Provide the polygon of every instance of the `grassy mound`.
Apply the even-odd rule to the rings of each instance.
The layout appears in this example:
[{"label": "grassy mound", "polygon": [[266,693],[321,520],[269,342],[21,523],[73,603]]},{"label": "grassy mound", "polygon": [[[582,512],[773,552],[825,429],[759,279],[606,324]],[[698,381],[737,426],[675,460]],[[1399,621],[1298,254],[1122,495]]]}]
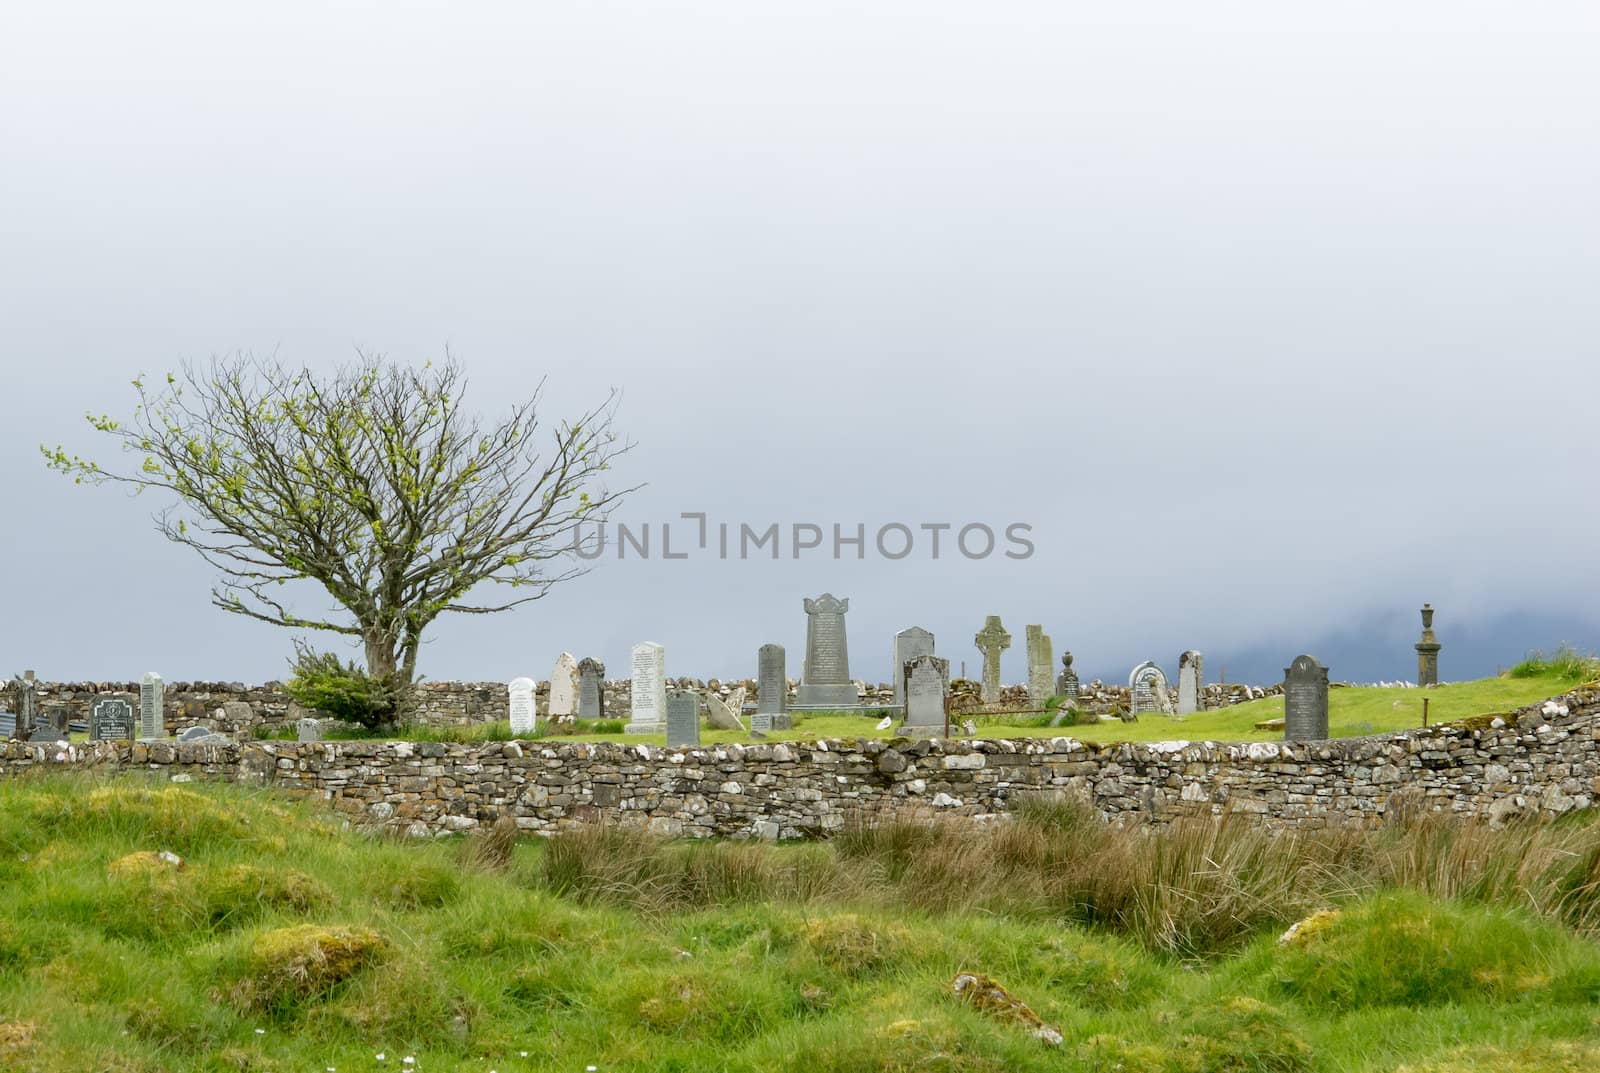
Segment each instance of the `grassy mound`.
[{"label": "grassy mound", "polygon": [[[335,829],[311,808],[238,787],[172,788],[51,776],[0,782],[0,815],[36,818],[0,827],[0,1069],[34,1073],[200,1073],[326,1070],[506,1071],[919,1071],[1152,1070],[1164,1073],[1369,1073],[1589,1069],[1600,1051],[1599,822],[1590,818],[1497,831],[1420,819],[1379,831],[1267,834],[1234,822],[1180,824],[1161,832],[1117,832],[1076,809],[1033,802],[1002,827],[858,823],[833,844],[676,844],[629,831],[580,830],[548,840],[397,842]],[[963,975],[974,982],[971,1000],[952,987]]]}]

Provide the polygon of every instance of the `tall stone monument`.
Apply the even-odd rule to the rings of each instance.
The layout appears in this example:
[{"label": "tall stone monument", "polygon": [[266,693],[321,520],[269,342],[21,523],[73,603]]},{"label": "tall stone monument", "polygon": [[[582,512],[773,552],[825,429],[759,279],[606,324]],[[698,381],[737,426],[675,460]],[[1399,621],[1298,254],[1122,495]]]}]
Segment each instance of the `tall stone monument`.
[{"label": "tall stone monument", "polygon": [[1285,709],[1285,740],[1321,740],[1329,737],[1329,672],[1308,654],[1297,657],[1285,671],[1284,687]]},{"label": "tall stone monument", "polygon": [[132,740],[134,736],[134,708],[128,699],[121,697],[96,699],[90,708],[90,740]]},{"label": "tall stone monument", "polygon": [[1172,710],[1167,680],[1158,665],[1151,661],[1145,661],[1134,668],[1129,677],[1130,703],[1130,712],[1135,716],[1142,713],[1161,712],[1170,714]]},{"label": "tall stone monument", "polygon": [[631,720],[625,728],[627,733],[636,734],[660,733],[665,729],[666,711],[666,689],[664,671],[664,646],[651,641],[644,641],[634,646],[631,652]]},{"label": "tall stone monument", "polygon": [[891,677],[895,689],[894,703],[898,706],[903,706],[905,702],[903,687],[903,670],[907,662],[921,655],[932,655],[935,651],[935,638],[931,632],[920,627],[911,627],[900,631],[894,635],[891,668]]},{"label": "tall stone monument", "polygon": [[975,635],[974,643],[983,655],[983,663],[981,696],[984,703],[995,703],[1000,699],[1001,681],[1001,653],[1010,646],[1012,636],[1002,627],[1000,615],[988,615],[983,628]]},{"label": "tall stone monument", "polygon": [[836,598],[829,592],[814,599],[804,598],[803,605],[808,617],[806,656],[795,705],[802,708],[839,708],[857,706],[859,699],[856,688],[849,676],[847,640],[844,616],[848,609],[848,598]]},{"label": "tall stone monument", "polygon": [[905,662],[900,678],[905,699],[905,718],[898,732],[904,736],[922,738],[943,736],[946,730],[949,677],[949,660],[923,653]]},{"label": "tall stone monument", "polygon": [[535,684],[531,678],[519,677],[508,682],[508,714],[511,733],[516,737],[530,736],[534,733],[536,724]]},{"label": "tall stone monument", "polygon": [[1054,664],[1053,643],[1048,635],[1043,634],[1041,625],[1027,625],[1025,630],[1028,668],[1028,688],[1030,701],[1035,708],[1043,708],[1053,694],[1053,680],[1052,673]]},{"label": "tall stone monument", "polygon": [[569,652],[562,652],[557,659],[551,675],[547,707],[547,714],[549,718],[568,717],[576,714],[577,700],[578,660]]},{"label": "tall stone monument", "polygon": [[605,717],[604,680],[605,674],[605,665],[591,657],[586,657],[578,663],[578,717],[585,720],[597,720]]},{"label": "tall stone monument", "polygon": [[149,671],[142,677],[140,689],[140,740],[157,740],[165,737],[164,703],[164,683],[162,678],[157,672]]},{"label": "tall stone monument", "polygon": [[695,746],[700,745],[700,722],[698,708],[698,697],[694,690],[676,689],[665,696],[665,721],[666,743],[668,747]]},{"label": "tall stone monument", "polygon": [[1414,646],[1418,656],[1418,672],[1417,685],[1422,686],[1434,686],[1438,684],[1438,656],[1441,646],[1437,639],[1432,626],[1434,609],[1426,602],[1421,610],[1423,629],[1419,642]]},{"label": "tall stone monument", "polygon": [[1070,651],[1064,651],[1061,656],[1062,670],[1057,677],[1056,694],[1062,698],[1060,706],[1077,708],[1080,701],[1080,682],[1078,674],[1072,668],[1074,657]]},{"label": "tall stone monument", "polygon": [[788,682],[786,674],[786,651],[782,645],[770,643],[761,646],[758,652],[757,698],[756,710],[750,717],[750,728],[764,733],[776,729],[789,729],[792,725],[792,718],[787,714],[788,702]]},{"label": "tall stone monument", "polygon": [[1177,714],[1182,715],[1195,713],[1201,710],[1203,706],[1202,694],[1203,684],[1203,656],[1199,651],[1190,650],[1181,654],[1179,658]]}]

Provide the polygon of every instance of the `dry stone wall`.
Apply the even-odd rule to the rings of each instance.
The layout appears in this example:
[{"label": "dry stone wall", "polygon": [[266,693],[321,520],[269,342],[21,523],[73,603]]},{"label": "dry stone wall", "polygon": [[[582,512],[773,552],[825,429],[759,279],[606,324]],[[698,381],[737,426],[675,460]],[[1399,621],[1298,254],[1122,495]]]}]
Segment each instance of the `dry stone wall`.
[{"label": "dry stone wall", "polygon": [[547,833],[588,820],[643,827],[671,835],[791,838],[824,836],[855,814],[901,810],[981,817],[1003,813],[1026,794],[1064,795],[1090,801],[1109,821],[1158,825],[1186,815],[1242,812],[1274,825],[1374,824],[1398,806],[1485,818],[1495,824],[1517,815],[1552,817],[1591,806],[1600,790],[1600,689],[1585,689],[1514,713],[1380,736],[1305,743],[1089,743],[1074,739],[842,740],[684,748],[535,741],[469,744],[386,742],[254,743],[219,745],[107,742],[68,746],[9,742],[0,747],[0,775],[66,769],[142,772],[161,780],[223,779],[269,785],[325,800],[356,823],[423,836],[471,829],[509,812],[524,829]]}]

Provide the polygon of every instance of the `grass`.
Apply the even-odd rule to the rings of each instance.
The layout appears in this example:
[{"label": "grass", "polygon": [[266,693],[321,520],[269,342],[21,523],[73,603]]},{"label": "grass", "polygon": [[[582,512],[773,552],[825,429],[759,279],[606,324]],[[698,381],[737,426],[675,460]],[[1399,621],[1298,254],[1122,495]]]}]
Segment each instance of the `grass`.
[{"label": "grass", "polygon": [[[1600,821],[1590,817],[1495,831],[1428,818],[1375,831],[1271,834],[1230,820],[1183,823],[1163,832],[1120,832],[1071,807],[1032,802],[999,828],[860,820],[830,844],[671,843],[630,830],[581,828],[545,842],[515,841],[506,824],[467,839],[404,843],[356,834],[306,804],[232,786],[168,787],[123,777],[54,776],[0,782],[0,1069],[22,1073],[181,1073],[347,1071],[899,1071],[1159,1070],[1165,1073],[1509,1071],[1551,1073],[1600,1067]],[[1002,1001],[965,1001],[951,990],[958,973],[1003,986]],[[1034,1015],[1065,1037],[1059,1048],[1033,1037]],[[1311,916],[1290,944],[1277,942],[1288,923]]]}]

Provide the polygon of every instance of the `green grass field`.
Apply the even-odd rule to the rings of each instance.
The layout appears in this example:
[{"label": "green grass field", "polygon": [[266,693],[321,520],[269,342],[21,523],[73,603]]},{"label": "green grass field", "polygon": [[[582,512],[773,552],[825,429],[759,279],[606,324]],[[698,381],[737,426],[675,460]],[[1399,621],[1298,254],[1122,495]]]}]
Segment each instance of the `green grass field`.
[{"label": "green grass field", "polygon": [[[1335,737],[1358,736],[1422,726],[1422,699],[1429,699],[1429,721],[1437,723],[1516,708],[1570,690],[1576,682],[1572,675],[1546,670],[1524,677],[1505,676],[1424,689],[1337,687],[1330,691],[1330,732]],[[1283,716],[1283,699],[1274,697],[1215,711],[1179,717],[1146,714],[1136,723],[1110,722],[1055,728],[1032,725],[1042,721],[1035,716],[1022,724],[1008,722],[1004,716],[979,716],[979,736],[996,738],[1072,736],[1088,740],[1168,741],[1172,740],[1253,741],[1282,740],[1282,730],[1255,730],[1256,723]],[[821,738],[890,738],[895,730],[876,730],[880,715],[797,713],[793,729],[769,733],[769,740],[815,740]],[[417,729],[398,736],[447,738],[453,740],[511,739],[509,724],[503,721],[442,732]],[[602,734],[559,735],[552,740],[665,744],[665,735]],[[702,728],[702,745],[749,742],[747,733]]]},{"label": "green grass field", "polygon": [[[190,1073],[712,1071],[1159,1071],[1163,1073],[1439,1073],[1462,1070],[1546,1073],[1600,1069],[1600,827],[1588,820],[1501,832],[1430,825],[1362,833],[1270,836],[1239,825],[1195,824],[1152,836],[1117,832],[1073,810],[1032,808],[1001,829],[898,826],[852,829],[829,845],[670,844],[612,828],[517,845],[499,833],[419,844],[380,840],[338,828],[333,817],[257,790],[59,777],[0,782],[0,1069],[22,1073]],[[1020,1010],[959,1001],[950,985],[957,972],[987,973],[1065,1038],[1055,1047],[1035,1038]],[[1286,924],[1326,907],[1292,944],[1277,943]],[[150,855],[162,849],[182,856],[181,869]]]}]

